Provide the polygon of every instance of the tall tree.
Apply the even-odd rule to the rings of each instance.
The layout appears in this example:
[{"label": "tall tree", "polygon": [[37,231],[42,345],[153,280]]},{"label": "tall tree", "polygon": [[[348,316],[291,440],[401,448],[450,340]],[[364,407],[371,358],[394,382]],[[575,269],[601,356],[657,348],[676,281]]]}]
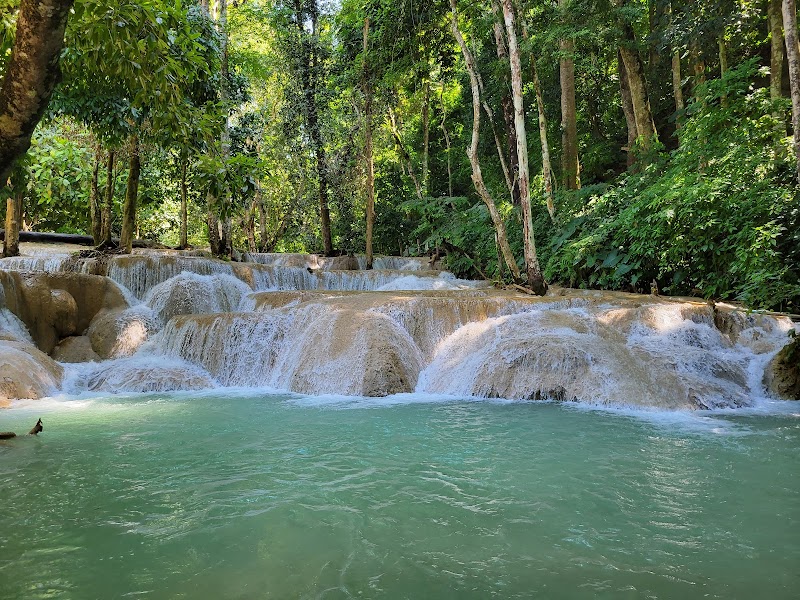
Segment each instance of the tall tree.
[{"label": "tall tree", "polygon": [[789,79],[791,92],[792,110],[793,143],[796,161],[797,179],[800,184],[800,46],[798,42],[798,35],[796,9],[794,0],[782,0],[782,12],[785,41],[787,52],[787,60],[789,68]]},{"label": "tall tree", "polygon": [[472,102],[473,118],[471,144],[467,150],[467,154],[472,168],[472,180],[479,196],[486,206],[493,224],[502,255],[505,262],[515,279],[519,280],[521,275],[509,243],[505,225],[492,197],[485,184],[483,178],[478,153],[478,149],[480,134],[481,97],[476,65],[472,53],[469,49],[458,26],[458,13],[456,0],[450,0],[451,12],[451,30],[461,50],[469,77],[472,94]]},{"label": "tall tree", "polygon": [[23,161],[19,161],[13,170],[6,189],[7,196],[6,205],[5,233],[3,241],[3,250],[0,257],[10,257],[19,255],[19,237],[23,212],[23,202],[26,190],[27,174]]},{"label": "tall tree", "polygon": [[[558,43],[560,52],[559,65],[561,96],[562,140],[562,175],[565,189],[573,190],[580,189],[577,128],[577,114],[575,92],[575,71],[574,56],[575,46],[574,39],[568,36],[563,36]],[[559,0],[558,3],[561,14],[562,20],[566,20],[566,16],[569,9],[570,0]]]},{"label": "tall tree", "polygon": [[784,50],[781,0],[768,0],[768,20],[770,35],[770,94],[773,99],[782,97],[782,77]]},{"label": "tall tree", "polygon": [[547,285],[542,274],[538,259],[534,240],[531,210],[528,159],[527,137],[526,132],[523,99],[522,73],[519,47],[517,41],[515,15],[511,0],[502,0],[503,13],[508,43],[508,50],[511,72],[512,91],[514,107],[514,117],[519,163],[519,189],[523,220],[523,237],[524,253],[528,284],[537,295],[544,295],[547,290]]},{"label": "tall tree", "polygon": [[129,164],[128,177],[122,215],[122,226],[120,238],[120,247],[127,253],[131,253],[136,226],[136,219],[138,192],[141,172],[140,147],[138,135],[134,134],[130,139],[129,148]]},{"label": "tall tree", "polygon": [[[364,154],[366,181],[366,269],[373,269],[373,230],[375,218],[375,179],[373,155],[372,128],[372,104],[373,98],[371,77],[369,67],[369,42],[370,16],[364,18],[363,35],[363,83],[364,105]],[[427,178],[427,165],[425,165],[423,179]]]},{"label": "tall tree", "polygon": [[[622,59],[627,80],[636,128],[636,142],[645,153],[651,149],[657,137],[656,129],[650,105],[644,67],[637,45],[633,28],[627,20],[623,19],[621,25],[622,37],[619,49],[619,54]],[[625,6],[627,0],[622,0],[621,7]]]}]

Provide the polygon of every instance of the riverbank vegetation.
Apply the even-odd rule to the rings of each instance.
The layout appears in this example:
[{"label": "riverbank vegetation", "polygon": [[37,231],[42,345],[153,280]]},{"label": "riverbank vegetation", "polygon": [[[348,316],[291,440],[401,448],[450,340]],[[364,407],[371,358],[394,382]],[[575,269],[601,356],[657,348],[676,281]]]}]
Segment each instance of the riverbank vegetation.
[{"label": "riverbank vegetation", "polygon": [[[447,255],[449,268],[458,274],[521,282],[542,293],[545,281],[572,286],[737,299],[750,306],[798,312],[800,298],[800,210],[797,149],[800,143],[800,68],[794,1],[707,0],[691,3],[662,0],[456,1],[258,0],[185,3],[76,0],[66,19],[60,81],[50,92],[34,84],[44,109],[27,117],[35,126],[30,149],[14,163],[1,152],[8,239],[17,227],[91,234],[99,244],[130,246],[137,236],[176,246],[209,246],[216,255],[233,257],[235,250]],[[0,136],[8,136],[19,113],[10,97],[15,71],[14,41],[25,32],[24,10],[47,1],[0,1]]]}]

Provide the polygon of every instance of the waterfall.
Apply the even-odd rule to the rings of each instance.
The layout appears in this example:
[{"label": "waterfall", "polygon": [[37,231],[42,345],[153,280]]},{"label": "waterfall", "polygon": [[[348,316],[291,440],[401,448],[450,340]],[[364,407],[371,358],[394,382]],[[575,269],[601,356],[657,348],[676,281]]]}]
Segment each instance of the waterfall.
[{"label": "waterfall", "polygon": [[236,311],[243,297],[252,291],[250,287],[239,279],[229,275],[199,275],[187,272],[183,272],[148,290],[144,301],[162,326],[174,316],[189,314],[204,314]]},{"label": "waterfall", "polygon": [[[18,317],[7,308],[3,307],[0,310],[0,340],[5,339],[17,340],[33,344],[31,336],[24,324]],[[2,286],[0,286],[0,295],[2,292]],[[0,302],[1,307],[3,302]]]},{"label": "waterfall", "polygon": [[100,362],[82,363],[67,365],[62,390],[69,394],[78,394],[86,392],[125,393],[137,393],[200,390],[217,387],[216,382],[204,370],[183,360],[161,356],[137,356]]},{"label": "waterfall", "polygon": [[142,300],[150,289],[184,272],[188,272],[202,275],[221,274],[233,275],[233,269],[229,263],[201,257],[161,255],[130,255],[112,257],[108,265],[107,276],[130,291],[137,298]]},{"label": "waterfall", "polygon": [[[743,313],[734,307],[627,294],[555,289],[545,298],[492,289],[486,282],[457,279],[451,272],[426,270],[427,260],[385,257],[375,263],[392,269],[340,270],[355,257],[258,254],[244,256],[254,262],[229,262],[172,251],[146,252],[99,261],[77,260],[60,251],[54,256],[41,253],[0,263],[0,352],[21,384],[7,392],[39,394],[60,384],[60,367],[32,345],[36,344],[63,360],[101,361],[66,365],[65,392],[153,392],[228,387],[252,387],[301,393],[370,396],[417,393],[464,397],[578,401],[595,404],[684,409],[748,406],[764,394],[762,381],[767,363],[788,340],[789,320]],[[64,322],[65,297],[74,299],[75,321]],[[107,278],[60,271],[95,272],[107,268]],[[44,370],[44,380],[31,380],[28,370]]]},{"label": "waterfall", "polygon": [[[688,319],[680,305],[659,304],[639,309],[622,309],[595,307],[587,309],[539,310],[491,318],[462,327],[442,344],[431,363],[421,374],[417,391],[483,397],[578,400],[604,405],[624,404],[664,408],[709,408],[749,405],[754,396],[761,396],[760,383],[750,376],[753,366],[760,366],[761,374],[769,353],[757,354],[746,346],[733,344],[714,328],[713,314],[693,312]],[[770,340],[772,353],[782,345],[787,325],[769,332],[760,328],[759,337]]]},{"label": "waterfall", "polygon": [[152,348],[202,366],[223,385],[266,387],[313,394],[376,395],[412,391],[421,365],[421,354],[407,332],[385,315],[317,304],[312,304],[298,309],[278,309],[268,312],[174,318],[152,342]]},{"label": "waterfall", "polygon": [[19,271],[45,272],[50,273],[59,272],[65,270],[65,266],[72,261],[71,255],[65,254],[63,255],[20,256],[4,258],[0,259],[0,270]]}]

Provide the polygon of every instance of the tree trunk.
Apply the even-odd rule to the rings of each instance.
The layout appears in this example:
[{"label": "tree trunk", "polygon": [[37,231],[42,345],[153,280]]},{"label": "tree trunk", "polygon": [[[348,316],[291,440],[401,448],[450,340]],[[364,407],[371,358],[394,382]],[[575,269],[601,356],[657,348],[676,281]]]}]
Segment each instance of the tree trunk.
[{"label": "tree trunk", "polygon": [[123,209],[123,217],[120,241],[120,246],[126,254],[132,251],[133,242],[136,225],[136,219],[138,192],[140,176],[140,162],[139,143],[138,136],[134,135],[131,140],[130,149],[129,172]]},{"label": "tree trunk", "polygon": [[627,145],[625,149],[627,153],[627,166],[630,168],[635,162],[635,154],[634,150],[638,134],[631,95],[629,81],[622,56],[620,51],[618,51],[618,66],[620,85],[621,102],[627,126],[628,136]]},{"label": "tree trunk", "polygon": [[480,91],[474,60],[464,40],[458,27],[458,16],[456,4],[456,0],[450,0],[451,12],[451,30],[461,49],[470,80],[472,95],[473,123],[471,144],[467,151],[472,169],[472,179],[476,190],[486,206],[494,226],[504,259],[515,280],[519,280],[521,275],[509,243],[504,223],[490,194],[484,183],[478,157],[478,152],[481,104]]},{"label": "tree trunk", "polygon": [[[513,205],[519,206],[521,202],[518,183],[519,161],[517,151],[516,131],[514,125],[514,109],[512,97],[507,93],[502,93],[501,104],[507,139],[508,167],[504,167],[504,171],[511,196]],[[494,26],[494,33],[497,57],[502,62],[507,62],[508,58],[502,22],[498,0],[493,0],[492,9],[496,19]],[[510,83],[504,69],[505,89],[510,88]],[[495,136],[501,160],[503,162],[502,150],[496,135]]]},{"label": "tree trunk", "polygon": [[676,129],[680,129],[681,123],[681,117],[680,113],[684,110],[685,106],[682,88],[681,61],[680,54],[678,51],[674,51],[672,55],[672,76],[673,92],[676,114]]},{"label": "tree trunk", "polygon": [[207,208],[206,221],[208,232],[209,248],[213,256],[220,256],[223,251],[221,243],[219,221],[215,212],[216,198],[209,192],[206,198]]},{"label": "tree trunk", "polygon": [[247,210],[242,224],[244,229],[248,244],[248,252],[255,253],[257,249],[255,230],[255,214],[257,206],[257,199],[254,198]]},{"label": "tree trunk", "polygon": [[705,83],[705,63],[702,57],[699,42],[694,38],[690,44],[690,55],[692,64],[693,78],[693,92],[695,96],[695,101],[699,103],[703,102],[703,98],[700,94],[699,88]]},{"label": "tree trunk", "polygon": [[[225,109],[225,118],[224,125],[221,135],[221,151],[223,160],[227,161],[230,156],[230,128],[229,109],[227,105],[229,100],[228,87],[230,83],[229,60],[229,43],[227,27],[228,17],[227,0],[217,0],[218,16],[218,24],[220,32],[221,46],[221,70],[222,82],[220,97]],[[231,217],[229,210],[222,211],[225,215],[220,224],[220,237],[218,249],[219,256],[232,257]],[[231,203],[230,190],[225,190],[219,200],[225,208]]]},{"label": "tree trunk", "polygon": [[784,52],[783,31],[781,0],[768,0],[768,17],[769,21],[771,45],[770,58],[770,95],[773,100],[782,97],[782,76]]},{"label": "tree trunk", "polygon": [[[442,109],[442,119],[440,125],[445,141],[448,178],[448,196],[453,197],[453,185],[451,153],[450,154],[451,147],[449,134],[446,127],[446,113],[442,97],[441,101]],[[442,95],[443,97],[443,89],[442,91]]]},{"label": "tree trunk", "polygon": [[15,40],[0,88],[0,181],[5,182],[17,158],[25,154],[30,146],[32,133],[43,115],[53,90],[61,76],[58,63],[63,44],[64,33],[73,0],[21,0],[17,17]]},{"label": "tree trunk", "polygon": [[792,105],[792,116],[793,142],[796,160],[797,178],[800,184],[800,47],[798,43],[798,36],[795,0],[782,0],[782,11],[789,75]]},{"label": "tree trunk", "polygon": [[642,150],[646,152],[651,149],[657,134],[649,102],[643,66],[638,52],[635,48],[635,36],[632,28],[629,24],[623,23],[623,45],[618,49],[623,60],[629,86],[637,133],[637,142]]},{"label": "tree trunk", "polygon": [[220,255],[229,259],[231,259],[233,254],[232,251],[232,221],[230,217],[226,217],[220,221]]},{"label": "tree trunk", "polygon": [[[363,48],[364,72],[363,77],[365,142],[364,155],[365,159],[366,185],[366,269],[373,269],[373,231],[375,216],[374,164],[373,159],[372,124],[372,95],[368,59],[369,34],[370,20],[368,16],[364,21],[363,34]],[[427,150],[428,138],[427,107],[429,92],[429,83],[426,83],[425,111],[424,115],[425,127],[425,146],[426,156],[423,166],[423,183],[427,176]]]},{"label": "tree trunk", "polygon": [[[727,43],[724,36],[724,32],[718,37],[718,50],[720,66],[720,78],[724,77],[728,70],[728,66]],[[721,97],[721,104],[724,108],[728,105],[727,99],[727,95],[723,94]]]},{"label": "tree trunk", "polygon": [[[328,194],[328,181],[326,155],[319,122],[317,104],[317,58],[314,46],[318,37],[318,15],[317,0],[313,0],[310,4],[310,10],[305,10],[302,0],[295,0],[296,25],[298,29],[303,55],[301,61],[301,82],[303,94],[303,110],[311,139],[316,161],[319,189],[319,201],[321,234],[324,254],[329,257],[333,252]],[[306,21],[310,21],[312,30],[310,39],[305,27]]]},{"label": "tree trunk", "polygon": [[107,161],[106,172],[106,179],[105,200],[102,208],[101,223],[101,245],[112,246],[113,205],[113,200],[115,183],[114,176],[116,153],[114,149],[110,149]]},{"label": "tree trunk", "polygon": [[[685,108],[685,103],[683,93],[682,82],[681,54],[677,48],[672,49],[671,67],[673,94],[676,115],[675,120],[676,133],[681,127],[681,121],[683,117],[683,112]],[[674,25],[673,13],[671,2],[668,9],[670,20],[670,25]]]},{"label": "tree trunk", "polygon": [[262,192],[259,184],[256,191],[256,200],[259,212],[259,228],[260,232],[258,250],[260,252],[265,252],[268,238],[268,223],[266,207]]},{"label": "tree trunk", "polygon": [[188,248],[188,201],[187,180],[188,152],[184,149],[181,153],[180,157],[181,165],[181,169],[180,192],[181,196],[180,219],[180,233],[179,246],[182,250]]},{"label": "tree trunk", "polygon": [[518,146],[519,170],[519,187],[523,218],[523,241],[528,284],[537,295],[544,295],[547,290],[547,285],[542,275],[536,252],[532,224],[529,177],[527,141],[524,113],[521,63],[515,28],[515,18],[511,0],[503,0],[502,5],[507,35],[515,116],[515,128]]},{"label": "tree trunk", "polygon": [[[555,217],[555,208],[553,186],[553,178],[550,157],[550,152],[547,133],[547,122],[544,101],[536,63],[536,57],[531,53],[530,58],[533,84],[537,103],[538,120],[542,158],[542,174],[548,213],[553,221]],[[529,36],[527,28],[523,19],[522,23],[523,31],[523,36],[527,40]]]},{"label": "tree trunk", "polygon": [[21,226],[23,205],[24,189],[20,189],[15,191],[8,197],[5,224],[5,235],[3,245],[3,257],[19,256],[19,237]]},{"label": "tree trunk", "polygon": [[551,219],[555,219],[555,210],[552,169],[550,158],[550,152],[547,134],[547,124],[544,101],[536,63],[535,57],[531,55],[531,63],[533,75],[533,81],[537,103],[539,129],[542,158],[542,174],[545,192],[547,207]]},{"label": "tree trunk", "polygon": [[430,111],[430,74],[425,78],[424,89],[424,100],[422,110],[423,132],[423,148],[422,167],[421,182],[423,190],[425,196],[429,195],[429,165]]},{"label": "tree trunk", "polygon": [[90,187],[89,207],[91,220],[91,234],[95,244],[99,244],[102,240],[102,212],[99,187],[99,174],[101,159],[101,150],[98,144],[95,152],[95,156]]},{"label": "tree trunk", "polygon": [[[559,44],[559,49],[562,55],[559,61],[560,84],[561,90],[562,132],[562,166],[564,187],[569,190],[580,189],[578,152],[574,60],[572,56],[574,52],[574,39],[560,39]],[[570,0],[559,0],[559,7],[561,11],[565,11]]]}]

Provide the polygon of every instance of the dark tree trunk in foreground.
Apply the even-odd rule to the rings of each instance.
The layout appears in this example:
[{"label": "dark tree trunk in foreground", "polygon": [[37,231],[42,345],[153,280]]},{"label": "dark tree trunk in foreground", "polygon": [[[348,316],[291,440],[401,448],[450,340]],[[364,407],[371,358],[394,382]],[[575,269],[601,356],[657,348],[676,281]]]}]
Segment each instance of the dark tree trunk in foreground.
[{"label": "dark tree trunk in foreground", "polygon": [[543,277],[536,252],[532,226],[527,141],[524,113],[521,62],[516,33],[515,16],[511,0],[503,0],[502,5],[508,43],[508,49],[511,72],[512,93],[514,106],[514,120],[518,147],[519,173],[519,179],[518,183],[523,217],[523,240],[525,264],[530,288],[538,295],[544,295],[548,287]]},{"label": "dark tree trunk in foreground", "polygon": [[[326,154],[318,112],[317,97],[319,74],[318,53],[317,48],[319,33],[319,11],[316,0],[312,0],[307,7],[302,0],[295,0],[294,11],[302,55],[300,60],[301,80],[303,99],[303,111],[310,135],[316,161],[319,190],[318,191],[321,232],[324,254],[328,256],[333,255],[333,250],[328,192],[329,185]],[[306,30],[306,21],[311,23],[311,35]]]},{"label": "dark tree trunk in foreground", "polygon": [[126,253],[131,253],[135,234],[138,192],[141,168],[140,160],[139,143],[138,137],[135,134],[131,140],[130,149],[129,172],[123,209],[123,217],[121,234],[120,239],[120,245]]},{"label": "dark tree trunk in foreground", "polygon": [[259,184],[256,190],[256,202],[259,214],[259,235],[258,252],[266,252],[268,236],[268,217],[264,198]]},{"label": "dark tree trunk in foreground", "polygon": [[208,230],[208,239],[211,253],[215,256],[220,256],[222,252],[219,225],[219,221],[214,211],[215,209],[216,200],[212,194],[208,192],[207,197],[207,205],[206,222]]},{"label": "dark tree trunk in foreground", "polygon": [[787,52],[787,60],[789,68],[789,77],[792,105],[793,144],[796,158],[798,183],[800,183],[800,48],[798,40],[797,22],[795,0],[782,0],[782,10],[785,40]]},{"label": "dark tree trunk in foreground", "polygon": [[5,182],[16,159],[25,154],[30,146],[32,133],[44,113],[53,90],[61,75],[58,62],[63,43],[64,33],[69,13],[74,0],[21,0],[17,19],[16,38],[7,69],[0,88],[0,182]]},{"label": "dark tree trunk in foreground", "polygon": [[253,253],[257,252],[255,214],[257,207],[257,200],[254,198],[247,209],[243,220],[242,227],[246,235],[248,246],[248,252]]}]

